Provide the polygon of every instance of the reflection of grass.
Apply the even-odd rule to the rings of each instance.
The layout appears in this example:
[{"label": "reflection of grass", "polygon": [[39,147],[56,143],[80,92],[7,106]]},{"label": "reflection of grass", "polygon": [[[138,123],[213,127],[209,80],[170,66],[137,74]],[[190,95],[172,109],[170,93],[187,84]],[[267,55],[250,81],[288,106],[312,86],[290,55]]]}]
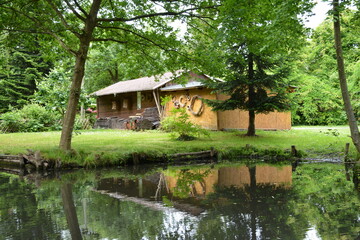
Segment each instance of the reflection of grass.
[{"label": "reflection of grass", "polygon": [[[310,154],[317,154],[321,155],[328,154],[338,154],[343,151],[345,143],[350,141],[348,128],[342,127],[336,128],[339,135],[325,134],[321,132],[334,127],[312,128],[301,127],[288,131],[257,131],[258,137],[253,138],[249,137],[239,137],[239,132],[210,132],[210,138],[202,138],[189,142],[178,141],[171,139],[169,134],[158,131],[153,131],[137,132],[118,130],[93,130],[81,131],[80,134],[74,135],[72,146],[78,154],[76,156],[78,162],[82,164],[89,164],[93,161],[95,162],[101,159],[120,159],[125,156],[129,156],[133,152],[150,154],[155,156],[165,154],[208,150],[213,147],[221,152],[225,153],[230,150],[241,148],[248,144],[258,149],[274,149],[283,150],[290,149],[290,145],[295,145],[298,150],[304,151]],[[44,133],[26,133],[0,134],[0,153],[16,154],[26,152],[26,149],[40,150],[53,158],[55,158],[60,152],[56,151],[60,136],[60,132],[48,132]],[[354,157],[355,151],[351,146],[351,153]]]}]

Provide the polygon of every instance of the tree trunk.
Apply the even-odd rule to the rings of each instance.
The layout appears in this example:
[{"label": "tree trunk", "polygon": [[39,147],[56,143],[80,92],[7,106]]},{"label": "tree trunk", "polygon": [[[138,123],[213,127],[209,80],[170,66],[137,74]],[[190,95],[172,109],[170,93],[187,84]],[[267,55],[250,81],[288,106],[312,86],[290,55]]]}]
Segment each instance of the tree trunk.
[{"label": "tree trunk", "polygon": [[356,118],[354,114],[350,99],[346,78],[344,63],[343,56],[341,38],[340,23],[339,0],[333,0],[334,32],[335,46],[336,50],[337,60],[338,72],[341,90],[347,116],[351,134],[352,141],[356,148],[358,153],[360,153],[360,136]]},{"label": "tree trunk", "polygon": [[255,91],[254,86],[252,83],[254,76],[254,66],[253,55],[250,53],[248,57],[248,78],[250,83],[249,84],[248,97],[249,107],[248,105],[249,117],[249,123],[247,132],[246,136],[255,136],[255,111],[253,110],[254,106],[254,99]]},{"label": "tree trunk", "polygon": [[251,220],[250,224],[251,232],[251,240],[256,240],[257,238],[256,234],[257,226],[256,228],[257,222],[257,203],[258,205],[257,198],[257,191],[256,172],[256,166],[248,166],[250,177],[250,184],[249,188],[250,200],[250,212]]},{"label": "tree trunk", "polygon": [[79,49],[76,54],[76,60],[69,97],[67,108],[63,121],[63,125],[59,147],[65,151],[69,151],[71,148],[71,144],[72,134],[74,126],[76,113],[80,97],[82,80],[84,76],[85,69],[85,65],[88,52],[94,29],[96,25],[97,14],[99,10],[100,6],[102,0],[93,0],[93,2],[89,13],[85,21],[85,25],[83,30],[83,34],[79,38],[80,42]]},{"label": "tree trunk", "polygon": [[254,133],[256,133],[255,126],[255,112],[253,110],[249,110],[249,123],[247,133],[246,135],[249,136],[253,136],[257,135]]},{"label": "tree trunk", "polygon": [[70,230],[71,238],[74,240],[81,240],[82,238],[77,216],[73,198],[72,193],[72,188],[71,184],[67,183],[66,183],[61,186],[61,193],[63,204],[63,206],[69,230]]},{"label": "tree trunk", "polygon": [[[86,59],[86,55],[80,55],[80,54],[76,56],[76,63],[74,68],[74,72],[71,86],[67,108],[63,122],[62,132],[60,142],[60,149],[66,151],[71,149],[71,141],[73,129],[74,128],[75,118],[80,97],[81,89],[81,84],[84,73]],[[81,47],[86,48],[86,45]]]}]

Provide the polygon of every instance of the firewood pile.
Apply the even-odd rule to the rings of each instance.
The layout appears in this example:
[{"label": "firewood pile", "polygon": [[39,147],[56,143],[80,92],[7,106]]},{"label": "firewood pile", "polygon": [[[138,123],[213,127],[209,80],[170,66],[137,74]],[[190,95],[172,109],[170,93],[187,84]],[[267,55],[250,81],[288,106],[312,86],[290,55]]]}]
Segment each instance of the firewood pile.
[{"label": "firewood pile", "polygon": [[135,115],[136,116],[131,116],[128,118],[113,117],[101,118],[97,120],[94,126],[94,128],[104,128],[117,129],[140,130],[149,130],[158,128],[160,124],[160,120],[158,112],[156,107],[152,108],[146,108],[143,113]]}]

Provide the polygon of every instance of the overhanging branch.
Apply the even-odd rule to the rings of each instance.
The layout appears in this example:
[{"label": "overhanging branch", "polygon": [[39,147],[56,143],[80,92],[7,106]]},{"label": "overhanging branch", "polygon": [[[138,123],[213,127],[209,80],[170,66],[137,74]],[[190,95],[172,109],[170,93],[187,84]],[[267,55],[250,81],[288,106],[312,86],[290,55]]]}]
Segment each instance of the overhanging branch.
[{"label": "overhanging branch", "polygon": [[161,45],[162,44],[157,43],[151,39],[144,36],[132,30],[120,27],[109,26],[105,26],[97,25],[99,28],[106,29],[110,29],[121,30],[132,34],[147,41],[148,42],[152,43],[154,45],[159,47],[164,50],[166,49]]},{"label": "overhanging branch", "polygon": [[36,26],[41,29],[41,31],[35,30],[25,30],[21,29],[17,30],[18,29],[12,29],[12,31],[24,32],[33,33],[46,34],[50,35],[56,39],[54,40],[57,40],[63,48],[71,54],[76,55],[76,51],[75,51],[68,46],[66,44],[61,38],[61,37],[54,32],[49,29],[42,24],[42,21],[34,17],[28,15],[23,12],[11,7],[6,7],[4,6],[2,7],[20,15],[22,15],[34,23],[35,25]]},{"label": "overhanging branch", "polygon": [[62,14],[59,10],[53,3],[51,0],[46,0],[51,7],[56,13],[58,17],[59,17],[62,23],[65,27],[67,29],[70,31],[79,38],[80,36],[80,34],[73,29],[67,22]]},{"label": "overhanging branch", "polygon": [[[74,14],[76,17],[85,22],[86,18],[82,16],[76,11],[74,7],[70,4],[68,0],[64,0],[67,5]],[[88,14],[85,12],[85,16],[87,17]]]},{"label": "overhanging branch", "polygon": [[115,42],[119,43],[124,44],[128,43],[128,41],[124,41],[112,38],[94,38],[90,41],[97,42],[108,42],[112,41],[110,42]]},{"label": "overhanging branch", "polygon": [[84,15],[85,16],[87,17],[88,15],[86,11],[81,7],[77,0],[74,0],[74,2],[77,7]]},{"label": "overhanging branch", "polygon": [[193,11],[201,9],[215,9],[220,5],[215,5],[213,6],[201,7],[189,8],[178,12],[174,12],[170,11],[164,12],[153,13],[141,15],[130,18],[98,18],[97,21],[100,22],[126,22],[133,21],[146,18],[150,18],[160,16],[178,16],[182,15],[188,17],[208,18],[211,18],[207,16],[203,16],[196,14],[190,13]]}]

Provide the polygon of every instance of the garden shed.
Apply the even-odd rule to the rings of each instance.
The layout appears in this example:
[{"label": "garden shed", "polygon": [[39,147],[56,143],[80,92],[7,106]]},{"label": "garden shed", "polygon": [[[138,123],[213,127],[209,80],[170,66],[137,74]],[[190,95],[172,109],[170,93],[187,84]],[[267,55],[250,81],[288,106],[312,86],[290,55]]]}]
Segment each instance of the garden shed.
[{"label": "garden shed", "polygon": [[[204,99],[214,99],[223,100],[228,96],[211,93],[211,90],[203,85],[202,80],[222,81],[203,74],[197,74],[193,72],[176,71],[176,72],[168,72],[162,75],[158,76],[145,77],[126,81],[121,81],[96,92],[92,94],[97,97],[97,116],[98,120],[96,124],[98,127],[121,128],[134,128],[131,124],[132,120],[141,119],[147,119],[151,122],[157,124],[161,116],[167,116],[172,108],[178,108],[182,107],[186,108],[191,120],[205,128],[213,130],[234,129],[247,129],[248,125],[248,114],[246,111],[236,110],[215,112],[201,100]],[[256,128],[267,130],[285,130],[291,128],[291,112],[273,112],[268,114],[258,114],[256,118]],[[161,106],[160,98],[164,96],[171,96],[171,101],[166,104],[166,106]]]}]

